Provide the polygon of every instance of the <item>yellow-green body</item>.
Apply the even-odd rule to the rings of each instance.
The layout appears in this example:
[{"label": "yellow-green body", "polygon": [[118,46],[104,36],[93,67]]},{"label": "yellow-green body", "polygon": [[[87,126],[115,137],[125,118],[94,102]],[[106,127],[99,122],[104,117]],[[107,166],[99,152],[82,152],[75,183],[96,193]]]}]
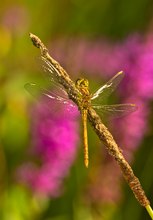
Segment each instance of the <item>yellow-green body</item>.
[{"label": "yellow-green body", "polygon": [[83,134],[84,152],[84,163],[87,168],[89,164],[89,158],[88,147],[88,143],[87,126],[87,118],[88,108],[90,107],[91,103],[91,96],[89,90],[89,84],[88,80],[84,79],[78,79],[76,82],[76,86],[80,92],[81,93],[78,97],[79,110],[80,110],[82,118],[83,126]]}]

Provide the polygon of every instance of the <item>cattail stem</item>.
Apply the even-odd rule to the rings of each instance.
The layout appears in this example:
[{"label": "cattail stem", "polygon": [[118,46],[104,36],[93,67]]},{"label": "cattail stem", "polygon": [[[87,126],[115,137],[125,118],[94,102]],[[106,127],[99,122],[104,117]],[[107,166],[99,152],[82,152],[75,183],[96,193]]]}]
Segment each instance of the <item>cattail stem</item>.
[{"label": "cattail stem", "polygon": [[[101,119],[94,109],[90,108],[88,111],[88,119],[95,131],[99,138],[105,145],[107,149],[109,154],[116,160],[119,166],[120,167],[124,177],[139,203],[146,208],[146,209],[153,220],[153,212],[150,206],[150,203],[145,194],[144,190],[143,190],[138,178],[135,175],[132,169],[128,163],[125,159],[120,149],[115,141],[113,137],[106,127],[102,122]],[[68,94],[70,99],[72,99],[78,106],[78,100],[74,97],[78,97],[78,91],[75,85],[75,84],[70,78],[66,71],[61,67],[59,63],[52,58],[49,54],[47,49],[45,46],[38,37],[30,33],[30,37],[34,45],[35,46],[41,50],[41,54],[43,58],[47,60],[58,70],[59,74],[58,79],[57,79],[59,83],[63,85],[63,86],[66,90]]]}]

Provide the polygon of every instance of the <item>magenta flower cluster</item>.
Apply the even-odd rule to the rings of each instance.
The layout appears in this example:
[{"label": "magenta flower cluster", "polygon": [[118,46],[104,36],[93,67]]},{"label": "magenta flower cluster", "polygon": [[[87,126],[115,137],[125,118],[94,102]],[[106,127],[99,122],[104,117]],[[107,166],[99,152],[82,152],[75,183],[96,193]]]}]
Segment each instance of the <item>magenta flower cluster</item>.
[{"label": "magenta flower cluster", "polygon": [[34,193],[45,196],[55,197],[59,196],[62,192],[63,188],[63,182],[64,178],[68,175],[70,169],[76,157],[77,147],[79,138],[78,135],[78,124],[76,120],[76,115],[70,117],[66,115],[66,109],[62,109],[61,107],[59,111],[59,106],[50,106],[51,110],[47,108],[41,102],[31,108],[31,130],[32,134],[31,139],[31,147],[29,153],[30,158],[31,156],[31,161],[27,162],[20,167],[18,171],[18,176],[21,182],[25,184],[32,189]]}]

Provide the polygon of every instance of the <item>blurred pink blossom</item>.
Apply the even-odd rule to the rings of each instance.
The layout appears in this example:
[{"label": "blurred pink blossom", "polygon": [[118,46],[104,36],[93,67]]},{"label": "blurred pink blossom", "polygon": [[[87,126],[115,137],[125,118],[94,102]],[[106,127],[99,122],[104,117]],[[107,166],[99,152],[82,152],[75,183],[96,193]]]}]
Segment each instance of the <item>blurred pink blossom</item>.
[{"label": "blurred pink blossom", "polygon": [[32,146],[29,153],[32,157],[31,161],[27,162],[20,167],[17,174],[21,182],[27,185],[32,188],[33,192],[44,195],[48,196],[55,197],[59,196],[62,192],[63,188],[63,182],[64,178],[68,175],[70,169],[76,157],[77,148],[78,140],[78,124],[75,118],[77,116],[71,117],[66,117],[64,109],[60,109],[59,114],[55,114],[55,108],[51,109],[50,111],[46,108],[40,103],[40,104],[33,107],[31,115],[31,122],[32,142],[31,144]]},{"label": "blurred pink blossom", "polygon": [[28,10],[24,7],[20,5],[13,5],[6,9],[6,10],[3,15],[1,23],[6,27],[13,33],[18,34],[23,32],[27,27],[29,22],[28,15]]}]

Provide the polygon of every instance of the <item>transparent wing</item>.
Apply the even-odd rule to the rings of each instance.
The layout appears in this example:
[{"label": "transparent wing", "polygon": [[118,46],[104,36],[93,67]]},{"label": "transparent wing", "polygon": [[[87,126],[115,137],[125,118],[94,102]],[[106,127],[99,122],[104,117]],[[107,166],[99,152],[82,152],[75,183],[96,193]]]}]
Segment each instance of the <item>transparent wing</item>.
[{"label": "transparent wing", "polygon": [[116,88],[119,84],[123,78],[124,76],[124,71],[123,73],[122,71],[118,73],[105,84],[101,87],[92,95],[91,100],[96,103],[104,101],[104,99],[108,97]]},{"label": "transparent wing", "polygon": [[51,63],[45,58],[41,56],[40,59],[39,59],[44,71],[46,72],[49,78],[49,81],[53,81],[57,82],[57,79],[59,75],[59,72],[52,63]]},{"label": "transparent wing", "polygon": [[63,87],[58,81],[58,77],[60,74],[59,72],[53,64],[51,63],[45,58],[41,56],[41,57],[38,58],[39,62],[39,64],[43,70],[43,75],[45,76],[44,78],[46,79],[45,83],[47,84],[47,88],[53,88],[51,87],[55,88],[54,87],[58,88],[62,94],[63,95],[66,97],[67,97],[67,93],[65,89]]},{"label": "transparent wing", "polygon": [[46,89],[39,87],[37,84],[33,83],[28,83],[25,85],[25,89],[34,97],[39,100],[43,101],[43,102],[47,107],[52,108],[54,104],[62,104],[66,105],[69,109],[72,108],[76,108],[75,104],[70,100],[69,101],[68,96],[66,97],[59,95],[60,92],[57,90],[49,91]]},{"label": "transparent wing", "polygon": [[92,107],[96,110],[98,114],[103,115],[105,114],[117,117],[125,116],[137,110],[138,109],[136,105],[134,104],[116,104],[114,105],[93,105]]},{"label": "transparent wing", "polygon": [[[45,73],[46,73],[45,75],[48,79],[49,84],[50,82],[49,86],[51,86],[51,84],[59,88],[64,92],[61,92],[67,96],[67,93],[63,86],[59,83],[58,79],[62,77],[60,77],[61,75],[56,67],[45,58],[44,57],[40,57],[41,62],[41,66],[42,66]],[[79,90],[78,89],[78,93],[80,93],[81,94]],[[76,98],[75,96],[74,98]]]}]

